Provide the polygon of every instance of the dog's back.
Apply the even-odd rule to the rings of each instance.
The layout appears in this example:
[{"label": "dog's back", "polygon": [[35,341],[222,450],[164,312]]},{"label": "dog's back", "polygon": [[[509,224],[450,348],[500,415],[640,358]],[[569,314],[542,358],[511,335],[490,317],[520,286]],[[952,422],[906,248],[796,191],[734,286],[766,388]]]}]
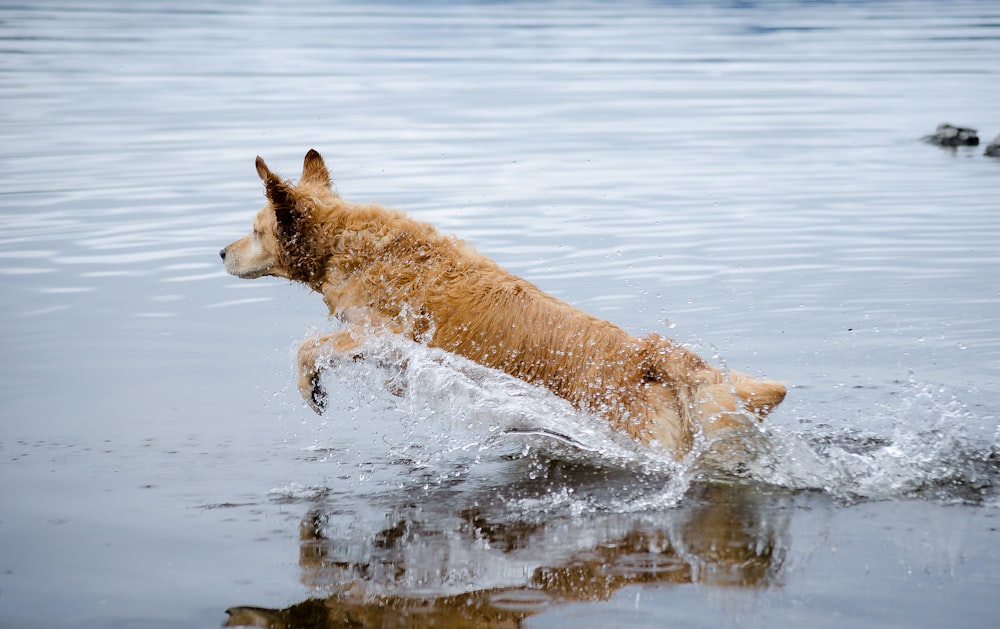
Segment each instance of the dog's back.
[{"label": "dog's back", "polygon": [[[385,292],[385,277],[406,277],[402,285],[391,289],[430,322],[428,343],[533,383],[543,385],[581,409],[605,416],[615,427],[644,442],[655,442],[675,452],[688,451],[697,432],[711,433],[748,424],[748,414],[762,418],[784,398],[785,388],[781,383],[759,380],[737,372],[724,373],[678,344],[655,334],[639,339],[619,327],[557,299],[458,242],[422,224],[415,241],[399,247],[383,258],[390,267],[372,266],[366,274],[379,278],[377,292]],[[406,252],[420,252],[417,259]]]}]

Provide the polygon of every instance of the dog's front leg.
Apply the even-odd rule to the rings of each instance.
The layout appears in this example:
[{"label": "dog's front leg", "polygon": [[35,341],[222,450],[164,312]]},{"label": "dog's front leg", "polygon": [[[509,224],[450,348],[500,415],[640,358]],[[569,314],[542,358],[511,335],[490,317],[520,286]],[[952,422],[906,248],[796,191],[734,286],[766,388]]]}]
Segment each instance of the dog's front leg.
[{"label": "dog's front leg", "polygon": [[299,369],[298,388],[302,397],[317,414],[321,414],[325,411],[327,395],[320,379],[321,371],[335,362],[344,358],[357,359],[361,357],[358,351],[360,343],[349,331],[345,330],[316,337],[305,338],[300,345],[298,352],[298,365]]}]

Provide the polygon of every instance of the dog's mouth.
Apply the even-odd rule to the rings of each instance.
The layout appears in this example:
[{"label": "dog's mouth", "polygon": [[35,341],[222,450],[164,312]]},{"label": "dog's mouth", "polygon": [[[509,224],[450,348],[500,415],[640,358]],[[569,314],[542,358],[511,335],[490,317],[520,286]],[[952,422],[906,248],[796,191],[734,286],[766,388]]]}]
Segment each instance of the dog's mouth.
[{"label": "dog's mouth", "polygon": [[254,279],[269,275],[270,267],[237,268],[232,268],[236,266],[227,263],[225,266],[227,272],[232,275],[242,279]]}]

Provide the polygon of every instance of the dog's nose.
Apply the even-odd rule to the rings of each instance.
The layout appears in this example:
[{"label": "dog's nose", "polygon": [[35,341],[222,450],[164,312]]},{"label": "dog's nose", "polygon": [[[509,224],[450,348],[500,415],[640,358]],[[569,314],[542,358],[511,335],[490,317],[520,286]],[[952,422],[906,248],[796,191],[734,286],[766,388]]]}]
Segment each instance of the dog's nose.
[{"label": "dog's nose", "polygon": [[226,254],[226,249],[224,248],[221,250],[220,250],[219,254],[222,260],[225,260]]}]

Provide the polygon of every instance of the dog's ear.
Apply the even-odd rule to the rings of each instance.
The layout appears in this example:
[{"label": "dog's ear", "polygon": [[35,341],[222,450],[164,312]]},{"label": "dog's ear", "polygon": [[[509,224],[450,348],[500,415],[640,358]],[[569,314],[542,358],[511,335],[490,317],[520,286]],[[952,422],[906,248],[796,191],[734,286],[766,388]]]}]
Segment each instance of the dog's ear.
[{"label": "dog's ear", "polygon": [[255,161],[256,172],[261,180],[266,183],[271,179],[278,178],[269,168],[264,161],[262,157],[258,155]]},{"label": "dog's ear", "polygon": [[266,196],[273,206],[278,225],[286,226],[291,224],[296,203],[291,186],[271,171],[261,157],[257,156],[255,164],[258,175],[264,181]]},{"label": "dog's ear", "polygon": [[310,183],[319,184],[329,188],[331,184],[330,175],[322,157],[316,150],[310,149],[305,156],[304,161],[302,174],[300,179],[300,183]]}]

